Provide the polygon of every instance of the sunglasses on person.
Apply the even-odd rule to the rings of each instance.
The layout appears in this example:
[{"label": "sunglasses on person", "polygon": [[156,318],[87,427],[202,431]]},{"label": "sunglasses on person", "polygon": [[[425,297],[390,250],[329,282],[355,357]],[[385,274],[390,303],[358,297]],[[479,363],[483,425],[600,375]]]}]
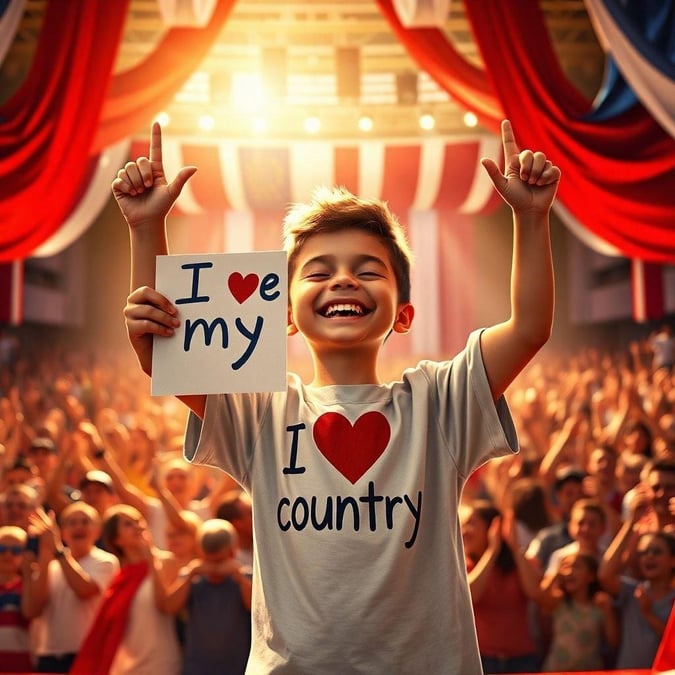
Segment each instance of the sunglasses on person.
[{"label": "sunglasses on person", "polygon": [[24,547],[19,545],[10,545],[0,544],[0,554],[4,553],[9,552],[16,556],[22,554],[24,550]]},{"label": "sunglasses on person", "polygon": [[637,556],[647,556],[645,555],[659,556],[666,555],[668,550],[651,546],[653,547],[648,547],[637,551]]}]

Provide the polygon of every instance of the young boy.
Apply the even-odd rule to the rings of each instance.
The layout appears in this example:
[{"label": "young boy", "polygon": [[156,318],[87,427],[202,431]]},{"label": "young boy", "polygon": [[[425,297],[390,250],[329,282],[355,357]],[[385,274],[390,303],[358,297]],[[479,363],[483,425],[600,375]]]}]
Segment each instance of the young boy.
[{"label": "young boy", "polygon": [[199,528],[198,539],[201,557],[182,569],[178,578],[159,600],[160,608],[167,613],[175,614],[187,608],[186,635],[183,675],[237,675],[244,672],[251,642],[251,580],[236,558],[237,533],[233,525],[225,520],[215,518],[205,521]]},{"label": "young boy", "polygon": [[[285,393],[181,396],[192,412],[186,432],[186,459],[226,470],[251,493],[254,506],[253,634],[248,673],[436,673],[463,675],[481,673],[457,514],[462,486],[473,470],[490,458],[518,449],[515,430],[502,393],[550,336],[553,308],[553,280],[548,217],[561,173],[541,152],[519,151],[508,120],[502,126],[506,173],[490,159],[481,160],[495,186],[514,212],[514,244],[510,319],[471,335],[464,351],[449,362],[424,362],[404,373],[402,381],[383,385],[377,375],[377,356],[389,332],[408,332],[415,314],[409,296],[410,255],[399,224],[383,203],[360,200],[344,192],[318,193],[313,204],[291,210],[284,224],[289,265],[288,333],[302,333],[313,356],[314,378],[308,386],[291,373]],[[170,184],[163,172],[160,127],[153,125],[150,157],[127,163],[111,185],[130,229],[132,258],[131,291],[125,311],[129,338],[144,371],[150,375],[153,336],[171,336],[180,322],[174,304],[154,290],[155,255],[167,253],[165,216],[196,167],[184,167]]]},{"label": "young boy", "polygon": [[551,555],[541,583],[543,588],[547,588],[557,575],[559,570],[561,560],[568,555],[579,552],[593,557],[599,562],[607,548],[602,539],[607,527],[607,512],[606,507],[600,499],[583,497],[575,502],[570,512],[569,529],[572,542],[553,551]]},{"label": "young boy", "polygon": [[0,672],[9,673],[23,673],[32,671],[29,631],[30,621],[39,614],[36,599],[36,589],[29,556],[26,551],[27,539],[26,531],[15,525],[0,526]]}]

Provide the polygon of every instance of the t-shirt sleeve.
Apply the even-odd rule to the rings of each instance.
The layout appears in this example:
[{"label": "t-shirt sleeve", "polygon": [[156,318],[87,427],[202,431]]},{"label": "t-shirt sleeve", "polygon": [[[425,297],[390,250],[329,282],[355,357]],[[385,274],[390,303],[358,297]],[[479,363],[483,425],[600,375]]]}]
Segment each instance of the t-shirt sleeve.
[{"label": "t-shirt sleeve", "polygon": [[504,397],[495,402],[492,396],[483,362],[480,344],[480,329],[470,334],[465,349],[450,361],[432,366],[426,371],[434,380],[430,389],[437,394],[438,422],[459,472],[465,477],[489,459],[518,451],[518,438],[508,405]]},{"label": "t-shirt sleeve", "polygon": [[247,486],[253,453],[271,400],[271,394],[218,394],[207,396],[204,416],[203,420],[191,412],[188,418],[184,441],[184,457],[189,462],[197,464],[211,466],[225,471],[241,484]]}]

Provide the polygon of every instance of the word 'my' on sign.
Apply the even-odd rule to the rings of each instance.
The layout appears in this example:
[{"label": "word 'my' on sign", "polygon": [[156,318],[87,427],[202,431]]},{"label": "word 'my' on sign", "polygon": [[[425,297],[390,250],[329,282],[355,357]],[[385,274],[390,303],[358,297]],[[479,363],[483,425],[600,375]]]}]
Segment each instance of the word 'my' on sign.
[{"label": "word 'my' on sign", "polygon": [[280,391],[286,387],[287,260],[284,251],[268,252],[157,256],[156,289],[177,306],[181,324],[172,337],[155,336],[153,346],[152,395]]}]

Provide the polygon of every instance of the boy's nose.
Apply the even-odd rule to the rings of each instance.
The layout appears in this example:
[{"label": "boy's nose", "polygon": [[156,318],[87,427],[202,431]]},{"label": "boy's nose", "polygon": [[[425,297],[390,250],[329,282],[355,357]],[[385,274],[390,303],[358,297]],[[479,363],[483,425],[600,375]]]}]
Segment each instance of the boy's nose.
[{"label": "boy's nose", "polygon": [[346,270],[340,270],[334,275],[333,280],[331,286],[335,288],[354,287],[358,285],[358,281],[356,277],[350,272]]}]

